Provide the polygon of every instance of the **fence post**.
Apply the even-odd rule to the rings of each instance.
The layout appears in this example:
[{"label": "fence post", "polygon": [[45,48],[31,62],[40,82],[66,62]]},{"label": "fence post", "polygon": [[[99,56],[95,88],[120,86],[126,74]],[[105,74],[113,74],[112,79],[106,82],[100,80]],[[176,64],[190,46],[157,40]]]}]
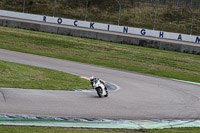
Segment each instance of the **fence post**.
[{"label": "fence post", "polygon": [[27,1],[24,0],[23,5],[23,14],[25,10],[25,2]]},{"label": "fence post", "polygon": [[53,14],[53,18],[55,16],[55,12],[56,4],[56,0],[54,1]]},{"label": "fence post", "polygon": [[154,0],[154,2],[151,0],[151,2],[154,8],[155,13],[154,18],[153,30],[155,30],[156,22],[157,16],[157,12],[158,0]]},{"label": "fence post", "polygon": [[180,0],[177,0],[177,7],[181,6],[180,5]]},{"label": "fence post", "polygon": [[87,18],[87,12],[88,4],[88,0],[86,0],[86,4],[85,13],[85,22]]},{"label": "fence post", "polygon": [[116,0],[119,6],[119,10],[118,19],[118,26],[120,24],[120,20],[121,12],[121,5],[119,1],[120,0]]},{"label": "fence post", "polygon": [[200,4],[199,2],[198,10],[200,10]]},{"label": "fence post", "polygon": [[193,4],[193,0],[191,0],[191,3],[189,7],[190,11],[192,14],[192,19],[190,31],[190,35],[192,35],[193,30],[193,26],[194,16],[194,11],[192,9]]}]

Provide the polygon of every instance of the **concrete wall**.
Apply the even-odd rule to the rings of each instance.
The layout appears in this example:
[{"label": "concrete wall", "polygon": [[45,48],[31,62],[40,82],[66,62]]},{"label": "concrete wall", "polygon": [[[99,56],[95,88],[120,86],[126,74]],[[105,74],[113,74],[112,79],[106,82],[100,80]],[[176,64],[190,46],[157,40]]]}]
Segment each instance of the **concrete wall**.
[{"label": "concrete wall", "polygon": [[104,32],[95,30],[79,29],[72,27],[64,27],[60,25],[49,25],[46,23],[39,24],[30,22],[24,22],[13,20],[8,20],[0,18],[0,25],[3,26],[19,28],[44,32],[60,34],[74,36],[78,37],[82,37],[101,40],[112,42],[129,44],[134,45],[147,47],[160,49],[174,51],[189,53],[194,54],[199,54],[200,56],[200,46],[196,45],[179,44],[177,40],[176,43],[173,43],[162,41],[151,40],[140,38],[128,36],[127,34],[115,34],[111,32]]},{"label": "concrete wall", "polygon": [[25,13],[9,11],[4,10],[0,10],[0,16],[2,16],[16,18],[28,20],[31,20],[41,22],[52,23],[56,24],[72,26],[79,27],[89,28],[93,29],[102,30],[106,31],[123,33],[136,35],[140,35],[158,38],[165,39],[177,40],[181,42],[183,41],[187,42],[191,42],[195,43],[200,44],[200,37],[198,36],[189,35],[185,34],[175,33],[170,32],[160,31],[153,30],[140,28],[130,27],[118,25],[114,25],[101,23],[84,21],[78,20],[69,19],[65,18],[59,18],[55,17],[38,15]]}]

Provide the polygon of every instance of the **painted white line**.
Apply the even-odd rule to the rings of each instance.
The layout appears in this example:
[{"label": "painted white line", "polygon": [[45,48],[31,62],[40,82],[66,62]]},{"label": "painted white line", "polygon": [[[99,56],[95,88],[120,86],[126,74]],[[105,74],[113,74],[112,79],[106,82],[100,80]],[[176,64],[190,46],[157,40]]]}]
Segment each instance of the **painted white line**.
[{"label": "painted white line", "polygon": [[157,119],[147,120],[133,120],[113,119],[105,119],[87,118],[65,117],[45,116],[39,116],[25,115],[5,114],[0,114],[0,125],[11,125],[32,126],[38,126],[59,127],[67,127],[96,128],[111,128],[132,129],[159,129],[170,128],[191,127],[200,127],[200,120],[193,120],[195,119],[187,120],[161,120]]},{"label": "painted white line", "polygon": [[176,79],[172,79],[172,80],[182,82],[192,84],[196,85],[200,85],[200,83],[188,81],[180,80]]},{"label": "painted white line", "polygon": [[120,87],[117,85],[113,83],[105,81],[108,83],[114,85],[117,89],[112,90],[112,92],[114,92],[120,90]]}]

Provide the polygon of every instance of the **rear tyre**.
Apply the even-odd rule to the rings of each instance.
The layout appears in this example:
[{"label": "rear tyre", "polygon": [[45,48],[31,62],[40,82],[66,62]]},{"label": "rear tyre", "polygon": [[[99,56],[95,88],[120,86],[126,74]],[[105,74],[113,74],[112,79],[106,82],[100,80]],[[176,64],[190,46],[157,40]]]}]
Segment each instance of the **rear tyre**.
[{"label": "rear tyre", "polygon": [[108,91],[106,89],[106,95],[104,95],[104,97],[108,97]]}]

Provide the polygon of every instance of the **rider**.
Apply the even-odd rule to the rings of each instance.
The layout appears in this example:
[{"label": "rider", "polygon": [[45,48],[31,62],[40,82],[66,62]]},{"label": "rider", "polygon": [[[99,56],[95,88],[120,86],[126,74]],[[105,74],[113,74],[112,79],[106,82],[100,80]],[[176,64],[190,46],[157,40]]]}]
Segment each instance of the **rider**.
[{"label": "rider", "polygon": [[90,82],[93,88],[93,84],[95,80],[95,77],[91,76],[93,77],[90,77]]},{"label": "rider", "polygon": [[94,88],[93,85],[93,83],[99,80],[100,80],[101,83],[104,84],[106,90],[107,92],[107,88],[105,83],[106,82],[101,79],[97,78],[96,78],[93,76],[91,77],[90,78],[90,82],[93,88]]}]

